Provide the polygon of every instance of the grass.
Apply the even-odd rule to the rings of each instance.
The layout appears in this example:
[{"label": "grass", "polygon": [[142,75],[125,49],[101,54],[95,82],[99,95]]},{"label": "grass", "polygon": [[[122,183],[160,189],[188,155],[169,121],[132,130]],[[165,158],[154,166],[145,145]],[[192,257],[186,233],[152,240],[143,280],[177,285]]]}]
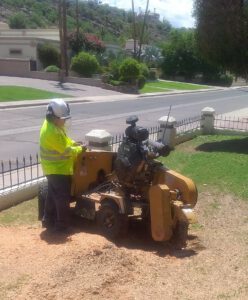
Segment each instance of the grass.
[{"label": "grass", "polygon": [[141,93],[145,93],[164,92],[168,92],[172,90],[191,90],[208,89],[208,87],[203,85],[199,85],[186,83],[175,82],[167,81],[161,81],[157,80],[159,81],[147,82],[145,85],[140,91]]},{"label": "grass", "polygon": [[43,90],[25,87],[13,86],[0,86],[0,102],[16,101],[25,100],[36,100],[45,99],[60,98],[71,97],[68,95],[57,93],[50,92]]},{"label": "grass", "polygon": [[[210,189],[216,189],[221,192],[231,193],[243,199],[248,200],[248,174],[247,170],[248,162],[248,138],[243,136],[230,136],[214,135],[212,136],[200,136],[192,140],[177,146],[176,151],[174,151],[167,157],[162,159],[166,166],[172,169],[174,169],[191,178],[196,182],[199,190],[208,188]],[[212,207],[216,209],[218,207]]]},{"label": "grass", "polygon": [[37,214],[38,208],[38,202],[36,197],[35,199],[27,201],[24,202],[16,206],[14,206],[8,209],[1,212],[0,213],[0,225],[7,226],[31,225],[37,222],[37,218],[38,218]]}]

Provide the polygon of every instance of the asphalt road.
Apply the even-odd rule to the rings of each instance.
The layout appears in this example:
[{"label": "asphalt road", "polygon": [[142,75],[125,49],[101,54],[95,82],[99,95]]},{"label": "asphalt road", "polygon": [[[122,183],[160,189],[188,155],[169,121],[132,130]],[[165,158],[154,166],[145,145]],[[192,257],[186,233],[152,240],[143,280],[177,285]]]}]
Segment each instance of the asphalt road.
[{"label": "asphalt road", "polygon": [[[112,134],[123,133],[126,127],[125,120],[127,116],[134,114],[138,115],[140,121],[137,125],[149,127],[158,125],[157,120],[162,116],[167,115],[170,105],[172,105],[171,117],[172,116],[179,120],[199,115],[202,109],[207,106],[213,107],[218,114],[226,113],[243,108],[248,107],[248,88],[234,90],[230,89],[226,90],[174,95],[168,95],[148,97],[140,97],[136,99],[118,100],[118,96],[116,96],[116,101],[88,103],[83,103],[71,104],[72,124],[69,135],[76,140],[83,140],[86,133],[93,129],[105,129]],[[3,162],[18,157],[33,155],[38,152],[39,130],[45,115],[46,106],[41,106],[37,107],[15,108],[0,110],[0,157]]]}]

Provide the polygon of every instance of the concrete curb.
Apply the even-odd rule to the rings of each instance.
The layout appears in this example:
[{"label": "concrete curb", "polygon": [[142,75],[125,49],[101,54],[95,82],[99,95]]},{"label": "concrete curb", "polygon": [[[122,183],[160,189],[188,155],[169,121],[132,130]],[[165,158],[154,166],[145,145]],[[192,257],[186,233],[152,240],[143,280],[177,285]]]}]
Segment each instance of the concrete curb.
[{"label": "concrete curb", "polygon": [[147,93],[139,95],[137,96],[141,98],[144,97],[157,96],[170,95],[174,95],[187,94],[194,93],[211,92],[223,90],[227,90],[230,88],[223,88],[219,87],[217,88],[208,89],[190,90],[183,90],[177,91],[165,92],[151,93]]},{"label": "concrete curb", "polygon": [[[128,94],[124,94],[121,98],[119,95],[113,96],[96,96],[86,97],[64,98],[66,102],[73,103],[90,103],[105,102],[109,102],[123,100],[135,99],[139,95]],[[33,100],[35,101],[29,100],[8,102],[4,103],[0,103],[0,109],[18,108],[21,107],[29,107],[44,106],[48,104],[52,99],[46,99],[42,100]]]}]

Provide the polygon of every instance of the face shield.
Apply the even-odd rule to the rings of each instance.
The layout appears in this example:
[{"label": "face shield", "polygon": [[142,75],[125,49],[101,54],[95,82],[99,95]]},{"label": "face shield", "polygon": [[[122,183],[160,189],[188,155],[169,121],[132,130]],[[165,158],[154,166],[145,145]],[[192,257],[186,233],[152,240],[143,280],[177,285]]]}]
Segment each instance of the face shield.
[{"label": "face shield", "polygon": [[64,128],[66,132],[67,133],[71,131],[72,126],[72,122],[71,118],[65,120]]}]

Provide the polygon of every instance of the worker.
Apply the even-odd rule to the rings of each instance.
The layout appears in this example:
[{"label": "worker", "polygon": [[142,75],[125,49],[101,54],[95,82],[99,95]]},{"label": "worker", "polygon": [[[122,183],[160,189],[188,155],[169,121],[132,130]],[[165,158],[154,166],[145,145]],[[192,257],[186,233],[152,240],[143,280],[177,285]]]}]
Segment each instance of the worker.
[{"label": "worker", "polygon": [[65,128],[65,123],[71,118],[69,105],[61,99],[54,99],[47,105],[46,118],[40,130],[40,151],[41,165],[48,182],[48,193],[45,202],[44,215],[42,221],[42,227],[60,232],[67,230],[69,223],[69,212],[71,185],[71,179],[73,172],[73,168],[76,157],[82,152],[86,151],[86,147],[78,144],[67,136]]}]

